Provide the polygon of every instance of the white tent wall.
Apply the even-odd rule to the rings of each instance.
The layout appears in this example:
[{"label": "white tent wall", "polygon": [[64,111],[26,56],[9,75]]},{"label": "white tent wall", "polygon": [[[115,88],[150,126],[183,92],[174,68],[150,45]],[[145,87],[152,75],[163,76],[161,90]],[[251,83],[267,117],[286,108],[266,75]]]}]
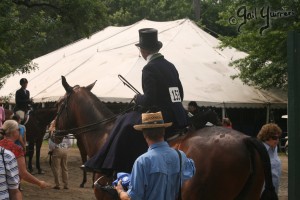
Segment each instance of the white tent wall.
[{"label": "white tent wall", "polygon": [[12,95],[10,101],[14,103],[14,94],[19,87],[19,81],[23,76],[29,80],[28,88],[35,102],[44,102],[55,101],[66,92],[61,84],[61,75],[65,76],[69,84],[85,86],[97,80],[98,81],[92,92],[105,102],[129,102],[135,94],[118,79],[118,74],[122,75],[135,87],[142,92],[141,83],[141,70],[146,63],[139,53],[134,44],[138,42],[138,29],[149,27],[156,28],[159,32],[158,38],[163,44],[161,52],[166,58],[175,65],[179,73],[184,89],[184,106],[190,101],[196,101],[203,106],[226,107],[265,107],[270,104],[272,108],[279,107],[287,107],[287,94],[263,91],[246,85],[238,79],[231,80],[231,76],[239,72],[235,69],[227,65],[232,61],[247,55],[234,49],[227,48],[222,51],[217,48],[219,41],[199,28],[190,19],[182,19],[177,21],[159,22],[144,20],[140,21],[130,26],[122,27],[108,27],[87,39],[83,39],[33,60],[38,65],[38,69],[27,74],[15,75],[8,78],[6,84],[0,90],[0,96]]}]

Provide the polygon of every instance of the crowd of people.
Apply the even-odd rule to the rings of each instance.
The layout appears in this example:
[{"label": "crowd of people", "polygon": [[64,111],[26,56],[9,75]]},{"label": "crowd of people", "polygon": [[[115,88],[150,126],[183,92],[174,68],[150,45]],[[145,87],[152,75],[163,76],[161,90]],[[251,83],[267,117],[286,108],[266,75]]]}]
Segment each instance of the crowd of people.
[{"label": "crowd of people", "polygon": [[[158,39],[158,31],[152,28],[139,29],[139,42],[137,46],[141,55],[147,62],[142,71],[142,83],[143,93],[135,96],[136,109],[118,118],[115,127],[103,148],[85,164],[86,170],[110,174],[116,171],[124,170],[131,173],[131,177],[128,190],[124,189],[120,180],[115,188],[120,199],[171,199],[180,198],[180,187],[183,182],[193,177],[196,169],[193,160],[187,157],[184,152],[172,149],[165,140],[179,132],[185,131],[187,126],[197,129],[203,127],[208,124],[233,128],[230,118],[219,119],[216,113],[210,109],[201,109],[195,101],[189,102],[187,112],[183,106],[182,101],[184,97],[184,91],[176,67],[159,52],[163,45]],[[26,128],[22,123],[26,118],[26,114],[32,102],[27,86],[29,82],[23,77],[20,81],[21,88],[16,93],[16,105],[13,119],[5,119],[4,109],[0,105],[0,125],[3,138],[0,142],[1,155],[0,160],[0,199],[23,199],[20,190],[20,179],[36,185],[41,188],[51,187],[49,183],[38,179],[27,171],[25,162],[26,142]],[[64,138],[62,142],[57,144],[49,138],[49,155],[51,155],[51,167],[54,177],[55,185],[52,189],[69,189],[67,161],[70,142],[69,138]],[[276,124],[269,123],[263,126],[257,137],[264,145],[270,156],[274,186],[278,192],[281,164],[277,152],[278,141],[282,131]],[[136,149],[138,155],[127,157],[126,163],[120,163],[117,158],[123,157],[123,149],[117,149],[125,142],[139,145]],[[141,130],[143,135],[139,141],[124,141],[124,135],[136,133],[141,136]],[[55,120],[50,125],[50,135],[55,129]],[[59,180],[59,170],[62,175],[62,185]]]}]

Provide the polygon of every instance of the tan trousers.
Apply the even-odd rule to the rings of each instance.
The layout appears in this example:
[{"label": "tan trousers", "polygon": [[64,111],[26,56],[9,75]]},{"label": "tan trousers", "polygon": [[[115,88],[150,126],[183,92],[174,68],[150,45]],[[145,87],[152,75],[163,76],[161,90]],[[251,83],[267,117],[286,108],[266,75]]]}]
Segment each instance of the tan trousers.
[{"label": "tan trousers", "polygon": [[67,151],[69,151],[65,148],[56,148],[53,150],[51,168],[53,173],[56,186],[60,186],[59,180],[60,168],[61,170],[62,181],[64,185],[64,187],[68,187],[68,173],[67,162],[68,156]]}]

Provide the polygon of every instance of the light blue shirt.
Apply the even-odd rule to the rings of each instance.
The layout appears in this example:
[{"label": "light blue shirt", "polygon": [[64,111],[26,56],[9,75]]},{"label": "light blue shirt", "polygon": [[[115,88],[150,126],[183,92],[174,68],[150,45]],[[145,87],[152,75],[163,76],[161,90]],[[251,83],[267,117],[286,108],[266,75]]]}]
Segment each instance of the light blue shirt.
[{"label": "light blue shirt", "polygon": [[[150,146],[147,152],[140,156],[134,163],[131,175],[131,179],[129,187],[128,194],[132,200],[174,200],[179,192],[179,187],[180,177],[179,173],[180,169],[179,155],[174,149],[170,148],[167,142],[160,142]],[[181,178],[182,182],[191,178],[195,173],[195,166],[193,160],[186,157],[184,153],[180,151],[182,156],[182,174]]]},{"label": "light blue shirt", "polygon": [[[25,133],[26,131],[26,127],[23,125],[19,124],[18,127],[19,125],[19,132],[23,140],[24,140]],[[19,140],[16,140],[15,143],[16,144],[20,146],[21,146],[21,144]]]},{"label": "light blue shirt", "polygon": [[277,146],[275,149],[271,148],[268,144],[264,143],[263,143],[265,146],[269,155],[271,164],[272,178],[273,184],[275,188],[276,193],[278,194],[280,180],[281,174],[281,161],[278,155],[277,150]]}]

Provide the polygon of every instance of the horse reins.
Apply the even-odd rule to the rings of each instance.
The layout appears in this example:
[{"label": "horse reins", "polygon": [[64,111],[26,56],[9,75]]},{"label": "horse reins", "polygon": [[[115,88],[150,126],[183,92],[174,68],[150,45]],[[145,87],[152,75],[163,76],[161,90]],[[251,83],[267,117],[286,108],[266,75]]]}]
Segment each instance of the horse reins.
[{"label": "horse reins", "polygon": [[[83,133],[88,132],[92,130],[96,129],[96,126],[109,122],[114,120],[119,116],[120,116],[133,109],[136,106],[127,107],[126,109],[121,112],[109,118],[93,123],[83,126],[80,127],[63,130],[55,130],[53,136],[53,137],[60,138],[58,137],[63,137],[67,134],[62,134],[65,133],[71,134],[75,136],[80,134]],[[58,111],[56,119],[57,119],[58,121],[59,117],[64,109],[68,112],[67,106],[68,104],[68,100],[71,94],[70,92],[65,99],[63,103],[64,105],[61,106],[59,111]],[[129,105],[133,102],[134,98],[130,101]],[[56,135],[56,133],[60,134],[61,135]]]}]

